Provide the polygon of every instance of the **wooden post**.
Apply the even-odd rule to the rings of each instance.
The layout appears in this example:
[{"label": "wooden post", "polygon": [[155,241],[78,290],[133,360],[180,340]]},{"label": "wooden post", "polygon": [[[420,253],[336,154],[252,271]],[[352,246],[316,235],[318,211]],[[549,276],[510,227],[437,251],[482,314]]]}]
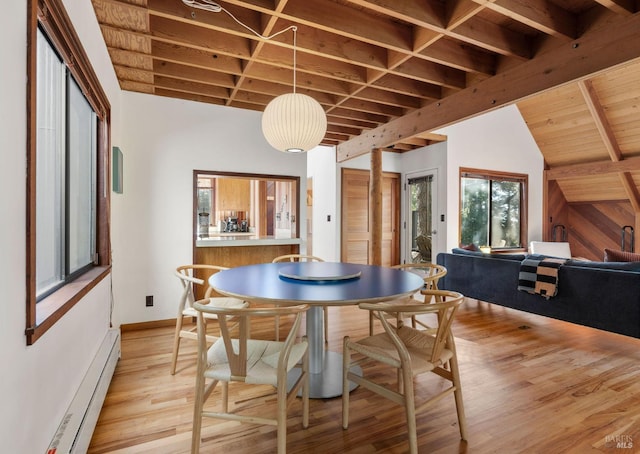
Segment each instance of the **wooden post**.
[{"label": "wooden post", "polygon": [[369,223],[370,239],[370,249],[369,247],[370,257],[369,264],[376,265],[382,265],[382,149],[378,148],[374,148],[371,152],[370,179],[370,190],[369,205],[370,219]]}]

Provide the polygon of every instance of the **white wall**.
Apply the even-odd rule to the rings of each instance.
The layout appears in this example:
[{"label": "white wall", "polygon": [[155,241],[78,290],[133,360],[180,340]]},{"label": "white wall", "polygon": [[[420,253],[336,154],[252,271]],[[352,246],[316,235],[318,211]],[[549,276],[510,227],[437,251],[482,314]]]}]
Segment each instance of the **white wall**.
[{"label": "white wall", "polygon": [[[26,236],[25,232],[26,218],[26,75],[27,1],[3,2],[3,13],[0,19],[0,54],[2,58],[2,83],[0,87],[0,148],[2,152],[2,164],[0,168],[0,252],[0,357],[3,367],[0,389],[0,435],[3,453],[38,453],[45,452],[58,426],[109,326],[110,278],[105,279],[32,346],[26,346],[25,327],[26,293]],[[111,102],[113,117],[117,118],[119,90],[90,2],[85,0],[65,0],[67,11],[77,27],[77,31]],[[119,131],[115,124],[114,136]]]},{"label": "white wall", "polygon": [[336,151],[335,147],[320,146],[307,152],[308,177],[312,177],[314,186],[313,197],[313,215],[312,219],[313,238],[312,253],[326,261],[339,261],[340,257],[337,241],[339,237],[339,225],[337,219],[337,213],[340,209],[336,202],[336,192],[338,185],[336,181]]},{"label": "white wall", "polygon": [[[114,266],[113,272],[115,303],[114,319],[116,324],[175,318],[180,291],[180,284],[173,274],[177,266],[192,263],[193,169],[300,176],[302,198],[306,193],[307,154],[288,154],[277,151],[268,145],[261,133],[261,113],[257,112],[128,92],[123,92],[123,116],[124,132],[121,140],[113,145],[119,146],[123,153],[123,194],[112,196],[112,242]],[[301,238],[306,238],[306,211],[303,197],[299,217]],[[145,295],[154,295],[154,307],[145,307]]]},{"label": "white wall", "polygon": [[458,246],[459,236],[459,167],[466,167],[529,174],[528,207],[528,241],[540,240],[542,236],[542,196],[543,158],[520,113],[516,106],[508,106],[503,108],[443,129],[437,132],[448,136],[447,151],[447,217],[448,221],[447,250]]}]

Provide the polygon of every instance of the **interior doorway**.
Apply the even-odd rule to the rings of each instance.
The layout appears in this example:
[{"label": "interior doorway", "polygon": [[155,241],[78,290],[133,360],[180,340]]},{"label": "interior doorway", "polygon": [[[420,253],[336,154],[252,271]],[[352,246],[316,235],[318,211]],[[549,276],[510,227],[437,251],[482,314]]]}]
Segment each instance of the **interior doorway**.
[{"label": "interior doorway", "polygon": [[436,203],[437,173],[435,169],[418,174],[407,175],[407,185],[406,196],[407,216],[405,232],[406,258],[407,263],[433,262],[433,245],[437,244],[437,221],[436,217],[437,209]]},{"label": "interior doorway", "polygon": [[[370,171],[364,170],[343,168],[341,186],[341,261],[346,262],[364,264],[370,264],[371,233],[369,229],[369,193]],[[383,172],[382,179],[382,209],[383,213],[382,228],[382,266],[388,266],[400,264],[400,204],[401,200],[400,189],[401,178],[399,173]]]}]

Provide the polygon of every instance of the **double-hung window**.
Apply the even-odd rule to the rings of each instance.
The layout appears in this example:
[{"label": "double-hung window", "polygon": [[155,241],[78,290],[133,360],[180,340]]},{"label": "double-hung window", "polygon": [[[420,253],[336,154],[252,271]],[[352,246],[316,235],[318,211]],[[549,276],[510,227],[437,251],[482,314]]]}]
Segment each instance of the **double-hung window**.
[{"label": "double-hung window", "polygon": [[108,233],[108,192],[105,185],[108,180],[109,119],[110,107],[63,6],[62,0],[29,0],[28,31],[28,100],[27,195],[27,343],[32,344],[93,287],[108,274],[110,261]]},{"label": "double-hung window", "polygon": [[525,247],[527,243],[527,175],[485,170],[460,168],[460,243],[464,245],[489,246],[493,248],[518,248]]}]

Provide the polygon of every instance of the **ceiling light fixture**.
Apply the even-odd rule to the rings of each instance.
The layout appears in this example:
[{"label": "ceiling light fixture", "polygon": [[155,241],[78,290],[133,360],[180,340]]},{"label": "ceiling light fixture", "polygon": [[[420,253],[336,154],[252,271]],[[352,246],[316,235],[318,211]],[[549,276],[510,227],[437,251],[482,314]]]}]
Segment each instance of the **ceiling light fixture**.
[{"label": "ceiling light fixture", "polygon": [[290,26],[269,36],[264,36],[244,24],[222,6],[211,0],[181,0],[185,5],[212,12],[218,12],[223,11],[239,24],[260,38],[266,40],[270,39],[289,30],[293,30],[293,92],[277,96],[269,102],[264,110],[262,118],[262,128],[264,137],[270,145],[282,152],[305,152],[320,144],[326,132],[327,126],[326,114],[320,104],[310,96],[296,92],[297,39],[297,26]]}]

